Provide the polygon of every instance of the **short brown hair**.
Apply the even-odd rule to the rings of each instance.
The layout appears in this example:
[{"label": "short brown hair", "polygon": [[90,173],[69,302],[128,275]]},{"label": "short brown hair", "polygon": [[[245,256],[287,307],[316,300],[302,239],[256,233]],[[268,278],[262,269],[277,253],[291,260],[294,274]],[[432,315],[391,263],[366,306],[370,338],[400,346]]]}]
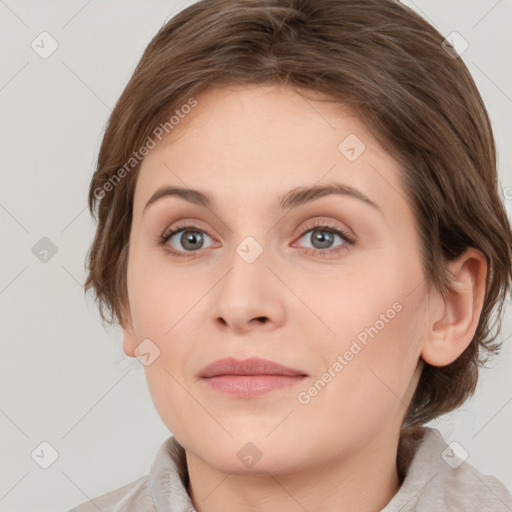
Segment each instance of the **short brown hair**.
[{"label": "short brown hair", "polygon": [[463,354],[449,366],[435,368],[426,363],[403,426],[418,426],[461,405],[475,390],[479,366],[501,347],[497,339],[501,327],[502,309],[510,289],[512,274],[512,234],[498,186],[495,142],[485,105],[463,60],[445,50],[444,37],[414,11],[394,0],[201,0],[182,11],[164,25],[149,44],[114,109],[104,135],[89,193],[89,208],[93,217],[97,211],[98,226],[88,257],[85,291],[93,287],[103,321],[125,323],[124,305],[128,303],[126,272],[134,192],[140,161],[127,170],[125,164],[171,114],[207,88],[227,84],[283,84],[299,91],[320,93],[326,100],[351,106],[381,144],[401,164],[401,181],[417,221],[426,284],[444,294],[451,286],[446,264],[471,246],[485,254],[488,267],[484,305],[473,340]]}]

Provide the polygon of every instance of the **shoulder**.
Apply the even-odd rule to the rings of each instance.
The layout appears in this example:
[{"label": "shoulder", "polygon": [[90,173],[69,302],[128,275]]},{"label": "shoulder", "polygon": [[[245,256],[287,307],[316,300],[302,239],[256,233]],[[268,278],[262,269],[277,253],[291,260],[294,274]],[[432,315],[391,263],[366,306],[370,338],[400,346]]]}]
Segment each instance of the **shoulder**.
[{"label": "shoulder", "polygon": [[475,512],[489,511],[498,512],[512,511],[512,497],[505,486],[493,476],[483,474],[464,461],[461,466],[454,468],[449,467],[444,471],[437,471],[431,478],[418,496],[417,507],[418,512],[431,511],[433,506],[435,510]]},{"label": "shoulder", "polygon": [[512,496],[505,486],[499,480],[492,476],[483,474],[471,465],[459,458],[445,441],[438,430],[429,428],[422,428],[423,435],[416,447],[401,487],[395,496],[382,512],[392,512],[399,510],[403,512],[430,512],[434,510],[450,512],[460,511],[471,512],[491,511],[496,512],[506,512],[512,510]]},{"label": "shoulder", "polygon": [[186,504],[189,510],[194,510],[186,489],[188,476],[185,450],[172,435],[162,443],[151,465],[149,474],[115,490],[89,500],[68,511],[69,512],[153,512],[157,509],[167,510],[170,503]]},{"label": "shoulder", "polygon": [[446,504],[449,510],[464,510],[468,512],[480,512],[486,510],[498,512],[512,511],[512,497],[503,483],[493,476],[484,474],[465,461],[457,468],[450,467],[444,472],[439,472],[429,488],[425,493],[423,499],[424,503],[431,502],[435,498],[440,503]]},{"label": "shoulder", "polygon": [[68,511],[69,512],[98,512],[99,509],[103,512],[129,512],[133,510],[137,510],[137,512],[153,512],[154,508],[148,483],[148,476],[144,476],[122,487],[87,501]]}]

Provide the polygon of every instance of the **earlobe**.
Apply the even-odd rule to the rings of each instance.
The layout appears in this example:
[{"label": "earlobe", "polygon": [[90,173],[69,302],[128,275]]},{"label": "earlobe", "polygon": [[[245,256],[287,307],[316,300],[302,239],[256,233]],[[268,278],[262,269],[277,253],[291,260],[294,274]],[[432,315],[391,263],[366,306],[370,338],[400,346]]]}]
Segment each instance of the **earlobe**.
[{"label": "earlobe", "polygon": [[123,337],[122,346],[123,350],[127,356],[132,357],[136,357],[134,351],[137,346],[137,340],[132,328],[130,324],[129,326],[123,327]]},{"label": "earlobe", "polygon": [[[130,357],[136,357],[134,351],[138,344],[137,339],[132,323],[131,315],[129,313],[125,315],[125,321],[121,327],[122,327],[123,334],[122,347],[125,354]],[[125,308],[123,311],[128,311],[130,310]]]},{"label": "earlobe", "polygon": [[450,263],[449,268],[453,274],[450,285],[444,297],[438,299],[439,308],[429,314],[429,330],[426,335],[421,354],[423,360],[433,366],[446,366],[455,361],[464,351],[472,341],[477,328],[484,301],[487,269],[487,263],[484,255],[478,250],[471,248],[465,251],[458,259]]}]

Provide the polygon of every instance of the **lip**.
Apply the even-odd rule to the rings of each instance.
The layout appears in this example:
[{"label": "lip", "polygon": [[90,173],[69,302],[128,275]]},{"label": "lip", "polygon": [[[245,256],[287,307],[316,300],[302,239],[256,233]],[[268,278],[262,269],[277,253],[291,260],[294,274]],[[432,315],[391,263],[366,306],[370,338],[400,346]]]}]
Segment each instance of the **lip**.
[{"label": "lip", "polygon": [[229,357],[218,360],[207,366],[199,373],[199,377],[213,390],[233,397],[250,398],[295,385],[302,381],[308,375],[303,371],[287,367],[273,361],[254,357],[243,360],[239,360]]},{"label": "lip", "polygon": [[256,357],[240,360],[231,357],[227,357],[215,361],[201,370],[199,376],[203,378],[207,378],[228,375],[241,375],[245,376],[258,375],[304,376],[307,375],[305,372],[282,365],[273,361]]}]

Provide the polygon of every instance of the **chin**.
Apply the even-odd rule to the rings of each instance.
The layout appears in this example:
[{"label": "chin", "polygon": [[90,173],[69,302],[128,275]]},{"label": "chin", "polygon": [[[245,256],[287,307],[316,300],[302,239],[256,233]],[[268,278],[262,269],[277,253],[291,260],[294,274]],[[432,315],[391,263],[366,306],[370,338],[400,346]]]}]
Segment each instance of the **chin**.
[{"label": "chin", "polygon": [[301,446],[300,440],[287,437],[287,442],[283,442],[283,438],[276,432],[267,437],[271,429],[255,431],[253,436],[249,429],[238,434],[232,431],[234,438],[218,444],[222,453],[216,453],[216,465],[222,464],[226,466],[226,470],[242,474],[274,472],[281,472],[290,470],[301,458],[297,448]]}]

